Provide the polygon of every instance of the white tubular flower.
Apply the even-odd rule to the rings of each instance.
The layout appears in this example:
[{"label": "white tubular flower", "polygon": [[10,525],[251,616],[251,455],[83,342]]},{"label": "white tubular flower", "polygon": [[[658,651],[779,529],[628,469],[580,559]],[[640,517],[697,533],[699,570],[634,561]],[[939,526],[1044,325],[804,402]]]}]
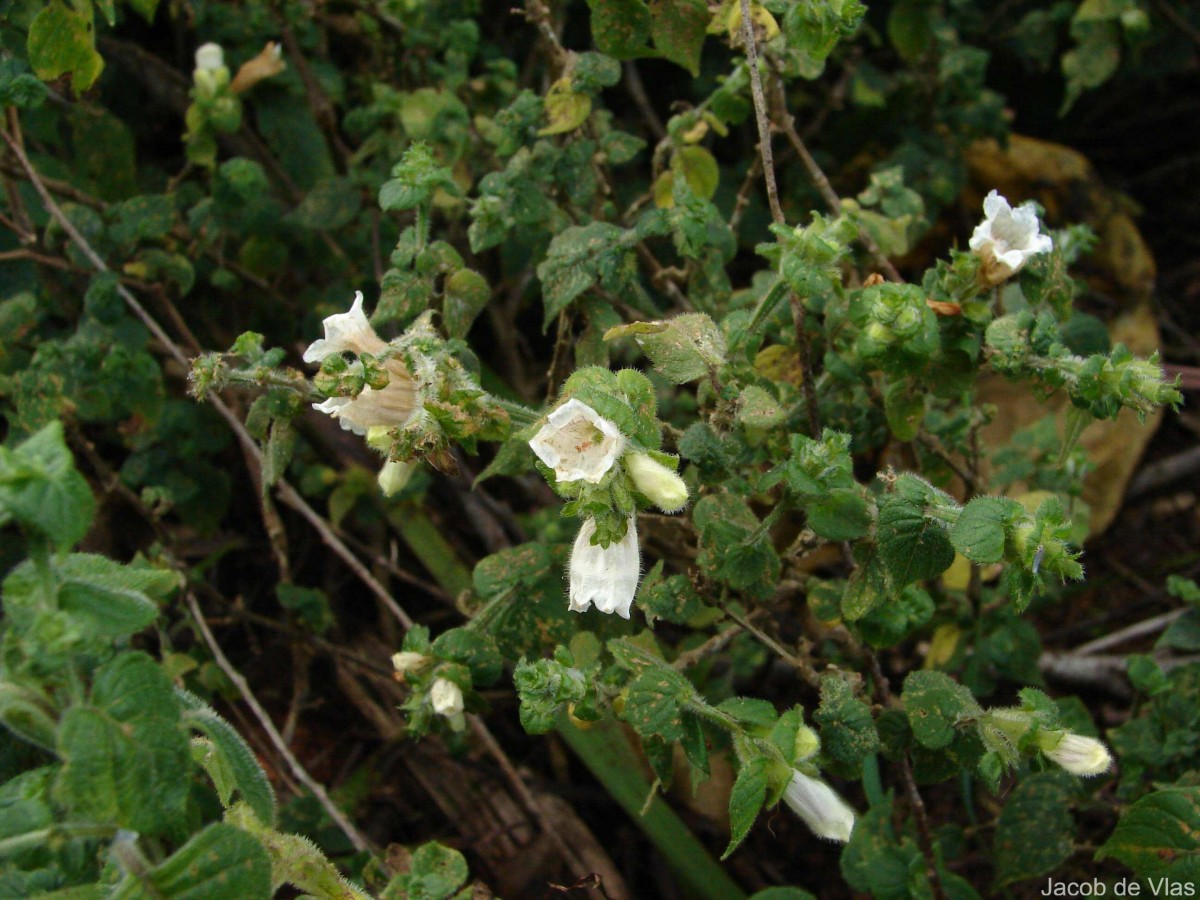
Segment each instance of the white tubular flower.
[{"label": "white tubular flower", "polygon": [[583,480],[597,484],[612,467],[624,449],[625,439],[616,425],[579,400],[570,399],[548,415],[546,423],[529,442],[530,447],[543,463],[554,470],[557,481],[564,482]]},{"label": "white tubular flower", "polygon": [[424,667],[431,660],[423,654],[411,651],[402,651],[396,653],[392,656],[391,661],[398,679],[402,680],[408,672],[414,672]]},{"label": "white tubular flower", "polygon": [[675,472],[643,453],[630,453],[625,458],[625,466],[637,489],[667,514],[677,512],[685,506],[689,498],[688,489],[682,478]]},{"label": "white tubular flower", "polygon": [[819,779],[810,777],[796,769],[784,793],[784,800],[793,812],[797,814],[816,835],[823,838],[844,843],[849,841],[855,822],[855,812],[828,784]]},{"label": "white tubular flower", "polygon": [[460,731],[465,727],[464,706],[464,698],[461,690],[455,683],[443,678],[437,678],[430,689],[430,700],[436,714],[444,716],[449,722],[453,730]]},{"label": "white tubular flower", "polygon": [[195,69],[203,71],[215,71],[225,67],[223,49],[218,43],[209,42],[202,45],[195,51]]},{"label": "white tubular flower", "polygon": [[[381,363],[389,376],[389,382],[382,390],[366,387],[355,397],[331,397],[312,407],[338,420],[343,428],[365,436],[372,427],[389,427],[402,426],[408,421],[416,406],[416,393],[414,381],[401,360],[389,357]],[[325,337],[312,343],[303,354],[304,362],[317,363],[331,355],[347,352],[379,355],[389,346],[374,332],[363,311],[363,294],[357,291],[355,300],[348,313],[332,315],[324,320]]]},{"label": "white tubular flower", "polygon": [[605,548],[591,542],[596,530],[594,519],[584,520],[574,544],[569,567],[569,594],[571,611],[584,612],[593,604],[603,613],[615,613],[628,620],[630,616],[630,609],[640,577],[640,556],[635,519],[631,516],[623,539]]},{"label": "white tubular flower", "polygon": [[1054,246],[1049,235],[1040,234],[1037,215],[1031,203],[1026,203],[1013,210],[1006,199],[993,189],[984,200],[985,219],[975,229],[969,243],[970,248],[982,260],[981,279],[990,286],[1000,284],[1020,270],[1032,255],[1049,252]]},{"label": "white tubular flower", "polygon": [[1113,761],[1107,747],[1099,740],[1070,732],[1046,732],[1038,737],[1038,744],[1048,758],[1073,775],[1087,777],[1099,775],[1108,771]]},{"label": "white tubular flower", "polygon": [[377,482],[383,494],[387,497],[392,497],[407,485],[416,468],[416,463],[388,460],[384,464],[377,477]]}]

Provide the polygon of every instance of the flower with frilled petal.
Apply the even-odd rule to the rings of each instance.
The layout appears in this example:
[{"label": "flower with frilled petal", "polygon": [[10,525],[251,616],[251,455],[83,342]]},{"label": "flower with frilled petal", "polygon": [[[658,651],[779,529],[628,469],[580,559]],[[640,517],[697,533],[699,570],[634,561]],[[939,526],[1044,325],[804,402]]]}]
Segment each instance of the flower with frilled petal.
[{"label": "flower with frilled petal", "polygon": [[414,651],[401,651],[394,654],[391,659],[397,680],[404,680],[408,673],[419,671],[432,661],[430,657]]},{"label": "flower with frilled petal", "polygon": [[593,408],[576,399],[569,399],[548,415],[546,423],[529,442],[530,447],[543,463],[554,470],[557,481],[566,482],[583,480],[594,484],[599,482],[612,467],[624,449],[626,440],[614,423],[598,414]]},{"label": "flower with frilled petal", "polygon": [[[380,389],[367,386],[355,397],[330,397],[312,407],[337,419],[343,428],[365,436],[371,427],[400,427],[408,421],[416,406],[416,391],[413,379],[400,359],[388,356],[381,364],[389,377],[387,385]],[[303,355],[304,361],[310,363],[320,362],[330,355],[347,352],[377,356],[389,347],[374,331],[363,312],[363,294],[357,291],[355,300],[349,312],[328,317],[324,320],[325,338],[312,342]]]},{"label": "flower with frilled petal", "polygon": [[981,258],[980,276],[987,285],[992,286],[1002,283],[1022,268],[1031,256],[1051,251],[1053,242],[1049,235],[1040,234],[1038,218],[1032,203],[1026,203],[1013,210],[1006,199],[993,189],[984,200],[985,220],[975,228],[968,246]]},{"label": "flower with frilled petal", "polygon": [[435,713],[446,718],[454,731],[461,731],[465,726],[463,693],[459,686],[445,678],[437,678],[431,687],[429,697]]},{"label": "flower with frilled petal", "polygon": [[625,534],[621,539],[606,548],[591,542],[596,533],[595,521],[589,517],[583,522],[573,547],[569,568],[569,586],[570,610],[584,612],[593,604],[604,613],[615,613],[626,619],[630,618],[630,609],[640,577],[640,556],[635,518],[630,516]]},{"label": "flower with frilled petal", "polygon": [[667,513],[677,512],[686,505],[689,497],[688,489],[681,476],[644,453],[630,453],[625,457],[624,464],[636,488],[662,510]]},{"label": "flower with frilled petal", "polygon": [[1050,731],[1038,735],[1038,744],[1047,757],[1072,775],[1087,777],[1103,774],[1109,770],[1113,760],[1106,746],[1100,740],[1066,731]]},{"label": "flower with frilled petal", "polygon": [[798,770],[794,770],[792,778],[784,793],[784,800],[793,812],[797,814],[817,836],[844,843],[849,841],[855,822],[855,811],[823,780],[811,777]]}]

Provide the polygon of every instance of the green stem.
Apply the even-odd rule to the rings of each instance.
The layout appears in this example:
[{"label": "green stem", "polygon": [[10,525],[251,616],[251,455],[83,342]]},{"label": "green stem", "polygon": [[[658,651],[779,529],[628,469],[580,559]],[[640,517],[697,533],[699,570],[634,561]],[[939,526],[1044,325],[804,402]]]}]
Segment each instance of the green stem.
[{"label": "green stem", "polygon": [[95,838],[107,838],[116,833],[117,826],[109,824],[81,823],[65,823],[0,840],[0,859],[26,850],[42,847],[57,841],[90,839]]},{"label": "green stem", "polygon": [[515,426],[522,426],[532,424],[541,418],[541,413],[518,402],[502,398],[492,394],[492,400],[509,414],[510,418]]}]

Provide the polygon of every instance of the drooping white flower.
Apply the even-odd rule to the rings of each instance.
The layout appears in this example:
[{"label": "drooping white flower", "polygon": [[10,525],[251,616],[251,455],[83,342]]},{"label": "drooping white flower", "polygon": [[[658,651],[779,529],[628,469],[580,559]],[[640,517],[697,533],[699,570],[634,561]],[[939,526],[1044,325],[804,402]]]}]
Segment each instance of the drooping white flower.
[{"label": "drooping white flower", "polygon": [[446,718],[454,731],[461,731],[465,726],[463,691],[457,685],[445,678],[437,678],[431,687],[429,697],[435,713]]},{"label": "drooping white flower", "polygon": [[260,81],[278,74],[286,69],[286,64],[282,59],[282,47],[277,42],[269,41],[260,53],[243,64],[239,69],[230,86],[231,91],[235,93],[241,93],[248,90]]},{"label": "drooping white flower", "polygon": [[969,248],[981,258],[981,277],[987,285],[997,285],[1014,275],[1033,255],[1048,252],[1054,247],[1050,235],[1039,234],[1039,222],[1032,203],[1027,202],[1014,210],[1006,199],[993,189],[985,199],[983,204],[985,219],[975,229],[969,242]]},{"label": "drooping white flower", "polygon": [[1103,774],[1111,767],[1113,760],[1106,746],[1100,740],[1066,731],[1044,733],[1038,736],[1038,744],[1048,758],[1073,775],[1087,777]]},{"label": "drooping white flower", "polygon": [[200,46],[195,52],[195,69],[205,71],[215,71],[224,67],[223,49],[218,43],[209,42]]},{"label": "drooping white flower", "polygon": [[550,413],[545,424],[529,442],[530,447],[543,463],[554,470],[558,482],[568,482],[582,480],[597,484],[612,467],[624,449],[626,440],[614,423],[598,414],[593,408],[573,397]]},{"label": "drooping white flower", "polygon": [[637,489],[665,512],[670,513],[676,512],[685,506],[689,496],[687,486],[678,474],[655,460],[646,453],[630,453],[624,458],[625,466]]},{"label": "drooping white flower", "polygon": [[595,521],[589,517],[583,522],[573,547],[569,568],[569,587],[570,611],[585,612],[593,604],[604,613],[615,613],[627,620],[630,616],[630,609],[640,577],[640,556],[635,519],[630,517],[625,535],[607,548],[591,543],[596,531]]},{"label": "drooping white flower", "polygon": [[784,800],[794,813],[798,815],[818,837],[845,843],[849,841],[855,822],[855,811],[825,782],[795,769],[791,780],[784,792]]},{"label": "drooping white flower", "polygon": [[[402,426],[408,421],[416,406],[416,393],[414,381],[400,359],[390,356],[381,363],[390,378],[388,384],[382,389],[366,387],[355,397],[330,397],[312,407],[337,419],[343,428],[365,436],[369,429],[376,426],[389,427]],[[332,354],[348,353],[378,355],[387,349],[388,344],[377,335],[364,314],[362,292],[356,292],[355,300],[348,312],[327,317],[323,322],[326,337],[313,342],[302,355],[305,362],[319,363]]]}]

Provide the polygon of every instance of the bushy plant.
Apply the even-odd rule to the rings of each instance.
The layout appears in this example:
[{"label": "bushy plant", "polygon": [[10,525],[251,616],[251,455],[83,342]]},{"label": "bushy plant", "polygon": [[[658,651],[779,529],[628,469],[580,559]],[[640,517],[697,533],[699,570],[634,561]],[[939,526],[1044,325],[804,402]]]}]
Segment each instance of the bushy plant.
[{"label": "bushy plant", "polygon": [[[388,620],[407,736],[502,753],[484,720],[491,691],[513,689],[526,733],[558,733],[627,812],[639,817],[691,896],[734,897],[738,883],[653,796],[682,778],[695,790],[723,759],[734,766],[722,860],[737,852],[764,811],[783,803],[820,839],[838,843],[844,884],[877,897],[975,896],[1038,876],[1082,877],[1080,846],[1151,878],[1183,884],[1196,868],[1195,666],[1164,673],[1147,658],[1130,669],[1147,704],[1105,739],[1078,700],[1050,691],[1037,670],[1042,642],[1029,614],[1069,598],[1084,573],[1081,433],[1092,421],[1153,415],[1182,401],[1156,358],[1133,355],[1079,307],[1079,266],[1096,242],[1085,222],[1049,221],[1043,206],[970,181],[968,151],[1009,134],[1004,99],[988,85],[990,31],[1004,17],[1013,55],[1031,66],[1061,64],[1064,111],[1155,47],[1169,59],[1180,36],[1143,3],[989,4],[834,0],[591,0],[586,4],[530,0],[514,12],[464,0],[347,4],[316,16],[302,3],[14,3],[1,20],[0,96],[5,104],[0,386],[8,439],[0,451],[0,521],[6,533],[0,659],[0,895],[266,897],[285,884],[319,897],[470,897],[464,857],[434,842],[389,868],[372,841],[294,756],[208,619],[250,600],[249,624],[275,620],[322,653],[353,607],[320,587],[331,568],[348,567]],[[275,791],[250,746],[212,705],[249,703],[270,750],[348,839],[343,869],[276,819]],[[996,412],[978,393],[991,376],[1038,397],[1066,396],[1067,413],[995,446],[981,436]],[[402,599],[364,560],[361,535],[394,531],[416,564],[395,574],[457,603],[453,625],[420,592]],[[192,542],[219,528],[267,549],[234,590]],[[461,498],[473,482],[484,527],[464,541],[446,516],[439,534],[422,508],[446,484]],[[295,534],[312,526],[329,555],[296,551]],[[1193,650],[1190,611],[1165,638]]]}]

